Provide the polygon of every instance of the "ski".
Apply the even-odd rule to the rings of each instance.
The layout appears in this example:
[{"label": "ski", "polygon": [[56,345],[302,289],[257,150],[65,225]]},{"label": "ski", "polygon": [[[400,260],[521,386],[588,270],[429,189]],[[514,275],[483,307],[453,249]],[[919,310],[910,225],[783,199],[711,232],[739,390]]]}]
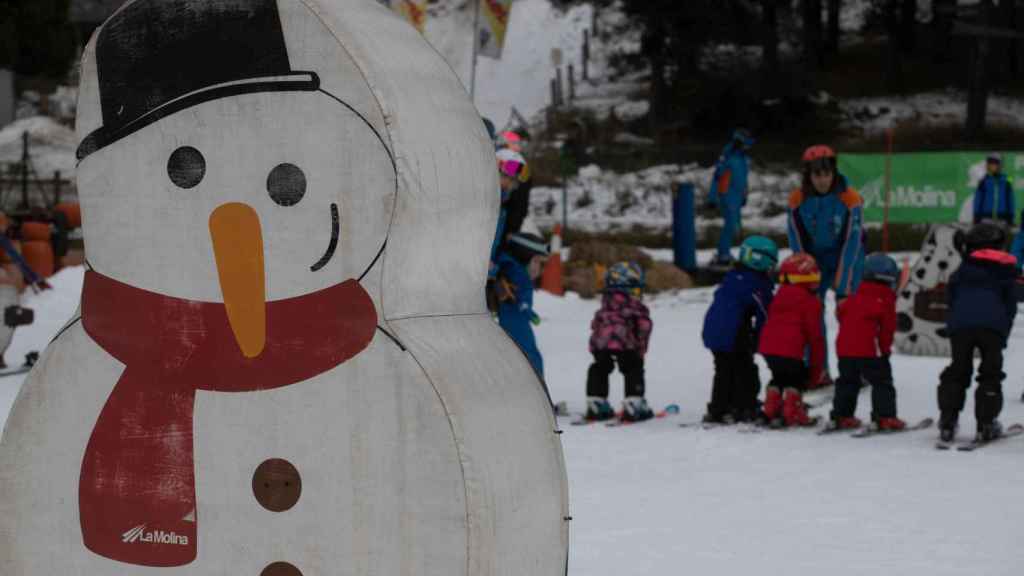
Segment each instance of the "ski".
[{"label": "ski", "polygon": [[907,426],[900,430],[883,430],[879,429],[873,424],[865,426],[853,433],[850,437],[859,438],[864,438],[879,435],[887,435],[924,430],[931,427],[934,423],[934,418],[926,418],[914,424]]},{"label": "ski", "polygon": [[1024,425],[1020,424],[1013,424],[1003,431],[1002,435],[994,439],[986,441],[975,439],[968,442],[957,445],[957,451],[970,452],[991,444],[1007,439],[1015,437],[1024,434]]},{"label": "ski", "polygon": [[622,419],[622,413],[618,413],[616,419],[606,422],[604,426],[611,428],[628,426],[665,418],[671,415],[676,415],[680,413],[680,409],[678,405],[674,404],[670,404],[664,409],[655,413],[653,417],[646,420],[638,421],[630,421]]}]

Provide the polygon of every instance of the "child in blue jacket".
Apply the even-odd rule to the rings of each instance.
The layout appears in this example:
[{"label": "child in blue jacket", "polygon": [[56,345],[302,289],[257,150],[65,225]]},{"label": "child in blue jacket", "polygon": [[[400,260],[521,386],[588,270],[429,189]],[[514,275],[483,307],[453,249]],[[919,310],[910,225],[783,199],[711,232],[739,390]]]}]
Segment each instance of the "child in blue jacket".
[{"label": "child in blue jacket", "polygon": [[754,421],[758,415],[757,399],[760,389],[758,369],[754,361],[758,338],[767,316],[767,311],[773,296],[774,285],[771,273],[777,263],[778,249],[774,241],[765,237],[753,236],[746,239],[741,246],[739,262],[726,276],[714,295],[714,299],[705,317],[702,335],[705,347],[713,353],[715,369],[711,398],[704,419],[705,423],[730,423],[734,421]]},{"label": "child in blue jacket", "polygon": [[1003,370],[1003,354],[1017,311],[1017,301],[1015,291],[1016,259],[1004,250],[1006,235],[1001,226],[990,222],[983,222],[972,227],[961,240],[965,258],[959,269],[953,274],[947,288],[948,313],[947,328],[952,345],[952,363],[941,373],[938,394],[940,414],[940,441],[948,443],[955,439],[959,414],[966,402],[966,394],[971,385],[975,352],[980,353],[981,361],[977,375],[978,387],[975,394],[975,413],[977,424],[977,438],[982,441],[992,440],[1002,434],[1002,428],[997,419],[1003,406],[1002,383],[1005,377]]},{"label": "child in blue jacket", "polygon": [[537,346],[532,328],[533,324],[539,323],[539,318],[533,309],[534,280],[540,276],[544,263],[549,253],[549,248],[542,238],[526,233],[520,233],[509,236],[507,250],[498,255],[496,291],[498,303],[498,314],[499,324],[521,349],[538,375],[543,381],[543,358]]}]

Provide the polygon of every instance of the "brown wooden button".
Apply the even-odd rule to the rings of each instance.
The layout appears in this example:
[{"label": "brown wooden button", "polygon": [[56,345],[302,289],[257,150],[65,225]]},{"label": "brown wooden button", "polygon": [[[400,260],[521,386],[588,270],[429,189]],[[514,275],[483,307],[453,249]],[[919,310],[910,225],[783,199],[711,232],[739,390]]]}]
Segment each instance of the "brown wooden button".
[{"label": "brown wooden button", "polygon": [[[288,461],[281,459],[270,459],[259,465],[253,476],[252,487],[255,498],[265,509],[275,512],[283,512],[292,508],[298,501],[301,495],[301,478],[296,468]],[[279,574],[291,574],[283,572]]]},{"label": "brown wooden button", "polygon": [[301,571],[293,565],[286,562],[276,562],[269,565],[262,571],[260,576],[302,576]]}]

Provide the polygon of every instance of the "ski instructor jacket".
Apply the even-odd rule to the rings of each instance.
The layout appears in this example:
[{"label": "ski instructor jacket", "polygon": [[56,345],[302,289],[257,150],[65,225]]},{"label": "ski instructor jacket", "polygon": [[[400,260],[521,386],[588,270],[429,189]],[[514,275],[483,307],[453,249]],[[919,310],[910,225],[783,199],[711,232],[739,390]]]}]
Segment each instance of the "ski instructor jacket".
[{"label": "ski instructor jacket", "polygon": [[833,187],[827,194],[821,195],[798,189],[790,195],[788,217],[788,235],[790,246],[794,252],[808,253],[815,258],[822,272],[821,294],[832,288],[838,298],[844,298],[854,293],[859,285],[865,253],[863,237],[863,202],[858,192],[849,186],[845,177],[837,173]]},{"label": "ski instructor jacket", "polygon": [[731,142],[725,148],[717,163],[712,179],[708,200],[711,205],[718,206],[724,210],[738,211],[746,202],[749,173],[749,161],[746,152]]}]

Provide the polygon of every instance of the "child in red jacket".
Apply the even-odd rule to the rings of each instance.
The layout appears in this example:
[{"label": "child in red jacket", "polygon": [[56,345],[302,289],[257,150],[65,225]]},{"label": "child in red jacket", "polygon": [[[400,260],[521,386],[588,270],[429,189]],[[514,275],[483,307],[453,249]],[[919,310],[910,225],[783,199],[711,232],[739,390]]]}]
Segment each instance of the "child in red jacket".
[{"label": "child in red jacket", "polygon": [[[823,368],[825,356],[825,343],[821,325],[822,303],[816,293],[821,280],[820,270],[813,257],[805,253],[798,253],[786,259],[780,267],[780,287],[769,308],[767,320],[760,338],[759,353],[764,356],[772,373],[772,380],[767,389],[763,408],[765,417],[773,427],[790,426],[812,426],[817,421],[808,416],[801,397],[811,374],[817,374]],[[804,360],[805,349],[809,346],[811,350],[809,367]]]},{"label": "child in red jacket", "polygon": [[841,303],[837,310],[840,326],[836,345],[840,376],[837,381],[829,429],[853,429],[861,426],[861,421],[854,416],[862,382],[872,385],[872,426],[879,430],[890,431],[902,430],[907,425],[896,416],[896,393],[889,359],[896,327],[896,289],[900,276],[899,266],[886,254],[874,254],[866,258],[862,283],[855,294]]}]

